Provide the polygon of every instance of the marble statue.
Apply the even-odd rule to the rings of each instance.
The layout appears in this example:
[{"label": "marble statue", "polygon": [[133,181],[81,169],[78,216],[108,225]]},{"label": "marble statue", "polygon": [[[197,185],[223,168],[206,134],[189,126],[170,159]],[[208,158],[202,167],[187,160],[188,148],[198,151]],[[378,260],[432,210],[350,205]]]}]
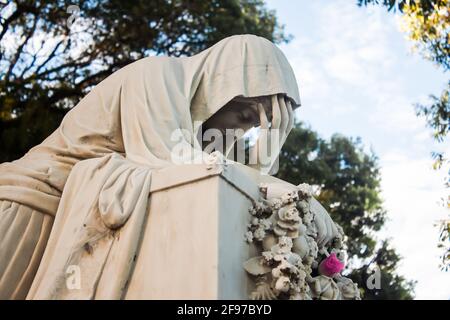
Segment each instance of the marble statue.
[{"label": "marble statue", "polygon": [[[239,35],[224,39],[210,48],[192,57],[149,57],[131,64],[116,72],[100,83],[65,116],[59,128],[20,159],[0,165],[0,299],[78,299],[223,298],[280,299],[359,299],[359,289],[351,280],[341,275],[346,263],[344,233],[313,196],[310,186],[303,184],[294,186],[266,175],[276,171],[277,157],[294,123],[294,109],[300,106],[299,92],[293,71],[283,53],[269,41],[253,35]],[[253,127],[259,127],[255,142],[250,148],[248,166],[239,164],[237,146],[247,132]],[[252,284],[247,295],[247,278]],[[243,233],[248,245],[241,241]]]},{"label": "marble statue", "polygon": [[[0,299],[122,299],[127,292],[131,272],[138,254],[140,237],[145,221],[153,174],[159,170],[181,164],[202,163],[206,154],[222,149],[222,155],[227,156],[236,140],[252,127],[260,126],[262,130],[251,152],[254,159],[253,168],[267,172],[272,170],[277,154],[293,125],[293,110],[301,104],[294,74],[284,54],[270,41],[251,35],[237,35],[225,39],[208,49],[191,57],[149,57],[130,64],[103,80],[65,116],[57,130],[20,159],[0,165]],[[337,290],[322,279],[309,279],[310,269],[317,262],[317,251],[325,248],[340,232],[319,214],[312,218],[298,208],[315,204],[303,198],[295,200],[300,193],[293,193],[272,204],[273,215],[263,219],[258,216],[250,234],[258,241],[264,242],[264,259],[281,263],[271,271],[271,283],[262,280],[269,268],[261,265],[257,275],[262,277],[254,298],[272,298],[281,296],[334,298]],[[73,266],[89,271],[83,279],[83,287],[78,290],[70,290],[65,282],[66,271]],[[217,139],[207,145],[199,139],[210,128],[227,135],[227,129],[242,131],[232,139]],[[267,161],[261,157],[260,151],[268,141],[277,147]],[[342,280],[338,291],[346,297],[353,296],[354,287]],[[315,285],[308,287],[309,281],[315,281]],[[273,208],[281,206],[276,214]],[[294,277],[297,285],[292,287]]]}]

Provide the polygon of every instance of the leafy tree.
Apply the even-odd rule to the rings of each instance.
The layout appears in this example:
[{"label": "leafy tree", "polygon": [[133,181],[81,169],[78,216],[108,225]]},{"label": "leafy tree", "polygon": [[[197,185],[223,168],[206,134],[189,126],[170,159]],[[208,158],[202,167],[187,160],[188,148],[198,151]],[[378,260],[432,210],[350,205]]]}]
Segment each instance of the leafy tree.
[{"label": "leafy tree", "polygon": [[365,6],[372,4],[378,4],[387,7],[388,11],[398,11],[402,13],[403,27],[404,31],[407,33],[409,38],[424,57],[432,61],[441,66],[446,70],[450,70],[450,44],[449,39],[450,15],[449,11],[450,7],[450,2],[446,0],[358,0],[358,5]]},{"label": "leafy tree", "polygon": [[[378,247],[375,234],[384,224],[386,216],[380,197],[380,179],[377,158],[373,153],[368,154],[364,152],[360,139],[351,139],[337,134],[333,135],[329,141],[320,138],[318,134],[300,123],[296,123],[280,153],[280,164],[277,177],[295,184],[306,182],[316,187],[318,199],[338,224],[342,226],[347,237],[347,244],[349,256],[348,273],[361,287],[366,299],[412,299],[414,283],[407,281],[396,273],[397,264],[400,258],[393,249],[389,248],[388,241],[383,241]],[[381,290],[368,290],[365,286],[367,280],[376,266],[381,271]]]},{"label": "leafy tree", "polygon": [[439,228],[439,237],[438,248],[440,248],[443,252],[441,256],[441,261],[440,266],[442,270],[447,271],[450,269],[450,248],[449,244],[450,234],[450,216],[448,219],[444,220],[438,222],[437,225]]},{"label": "leafy tree", "polygon": [[274,11],[268,10],[262,0],[215,0],[211,1],[189,0],[141,0],[131,1],[109,0],[81,0],[77,1],[47,0],[17,0],[4,2],[0,1],[0,162],[12,160],[20,157],[31,147],[39,143],[55,129],[68,109],[73,106],[96,84],[113,72],[133,61],[148,55],[165,55],[178,56],[194,54],[210,46],[225,37],[235,34],[249,33],[259,35],[279,43],[288,40],[277,20]]},{"label": "leafy tree", "polygon": [[[378,4],[387,7],[388,11],[397,10],[401,12],[403,23],[403,28],[414,45],[425,58],[432,61],[446,72],[450,71],[450,0],[358,0],[358,5]],[[450,121],[450,80],[449,80],[440,96],[430,95],[430,105],[416,104],[416,112],[418,116],[426,117],[427,125],[433,130],[435,139],[440,142],[444,141],[449,133]],[[440,228],[439,242],[438,246],[444,251],[441,257],[442,264],[442,268],[447,271],[450,267],[450,237],[448,232],[450,224],[450,219],[444,219],[438,224]],[[436,169],[442,168],[445,164],[450,165],[450,161],[443,152],[432,152],[432,155],[435,160],[433,167]],[[450,209],[450,194],[444,202],[444,206]],[[450,170],[445,183],[447,187],[450,187]]]}]

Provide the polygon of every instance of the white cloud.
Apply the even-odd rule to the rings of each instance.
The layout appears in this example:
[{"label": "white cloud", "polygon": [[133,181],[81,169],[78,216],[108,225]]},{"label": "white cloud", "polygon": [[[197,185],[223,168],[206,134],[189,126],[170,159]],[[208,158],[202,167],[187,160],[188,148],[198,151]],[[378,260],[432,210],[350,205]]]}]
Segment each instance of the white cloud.
[{"label": "white cloud", "polygon": [[448,192],[442,185],[442,172],[437,172],[431,169],[430,159],[409,159],[401,153],[391,153],[383,156],[382,167],[382,187],[385,200],[385,206],[389,213],[389,220],[382,234],[386,236],[392,237],[394,245],[404,257],[404,261],[401,266],[400,271],[409,278],[419,280],[417,287],[417,298],[424,299],[436,298],[441,299],[448,299],[450,295],[450,286],[443,285],[450,283],[450,274],[440,271],[438,267],[440,250],[437,248],[438,230],[434,225],[437,221],[446,217],[447,211],[438,201]]}]

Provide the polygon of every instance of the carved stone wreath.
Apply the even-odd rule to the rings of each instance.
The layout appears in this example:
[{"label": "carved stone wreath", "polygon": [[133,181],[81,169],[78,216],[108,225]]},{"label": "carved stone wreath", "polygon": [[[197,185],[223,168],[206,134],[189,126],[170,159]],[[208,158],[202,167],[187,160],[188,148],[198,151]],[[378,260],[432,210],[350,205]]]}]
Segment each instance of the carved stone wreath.
[{"label": "carved stone wreath", "polygon": [[245,240],[256,245],[259,255],[252,258],[244,263],[244,268],[255,280],[255,289],[250,295],[250,299],[281,299],[304,300],[318,299],[325,300],[341,300],[360,299],[360,293],[357,286],[351,279],[343,277],[340,273],[344,266],[346,253],[343,248],[344,235],[341,228],[335,224],[340,234],[319,248],[316,240],[318,232],[315,213],[309,208],[312,197],[311,187],[306,184],[300,184],[295,190],[284,193],[280,197],[267,200],[267,186],[261,184],[262,201],[257,203],[249,210],[251,217],[245,236]]}]

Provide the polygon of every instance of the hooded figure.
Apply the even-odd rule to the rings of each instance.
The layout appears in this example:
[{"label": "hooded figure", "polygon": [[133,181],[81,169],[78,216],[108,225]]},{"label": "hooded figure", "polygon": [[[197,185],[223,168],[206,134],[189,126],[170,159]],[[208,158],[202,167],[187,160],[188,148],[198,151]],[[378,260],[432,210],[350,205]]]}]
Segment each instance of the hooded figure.
[{"label": "hooded figure", "polygon": [[[25,298],[36,275],[28,298],[65,298],[74,296],[60,288],[67,286],[62,277],[71,265],[81,265],[91,270],[85,291],[74,298],[121,298],[127,277],[132,261],[147,202],[152,170],[174,165],[173,150],[181,145],[191,150],[194,157],[203,155],[201,144],[197,138],[201,123],[218,116],[232,100],[235,108],[246,108],[244,99],[269,96],[273,104],[281,96],[293,109],[301,104],[294,74],[285,56],[274,44],[263,38],[251,35],[239,35],[227,38],[208,49],[191,57],[151,57],[142,59],[119,70],[100,83],[65,116],[59,128],[39,145],[33,148],[21,159],[0,165],[0,299]],[[112,280],[102,292],[97,292],[97,287],[106,271],[117,275],[117,281]],[[120,244],[114,243],[117,228],[125,229],[121,234],[130,235]],[[115,253],[127,251],[127,257],[117,264]]]}]

